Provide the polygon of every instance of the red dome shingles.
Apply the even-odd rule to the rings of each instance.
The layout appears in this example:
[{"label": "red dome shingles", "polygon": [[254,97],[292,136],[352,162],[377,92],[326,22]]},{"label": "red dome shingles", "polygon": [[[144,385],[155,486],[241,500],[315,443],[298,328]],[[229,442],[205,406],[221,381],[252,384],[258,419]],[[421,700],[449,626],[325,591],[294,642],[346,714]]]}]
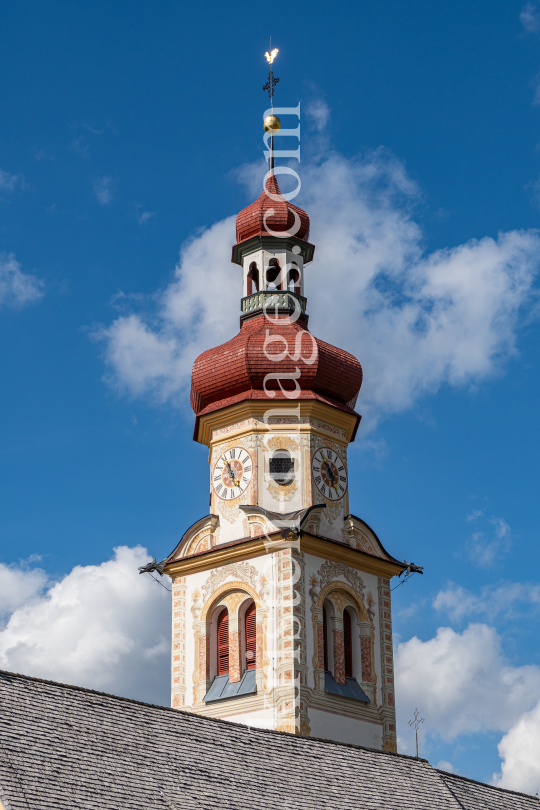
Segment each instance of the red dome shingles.
[{"label": "red dome shingles", "polygon": [[[359,361],[348,353],[315,338],[318,353],[313,364],[306,363],[302,358],[310,358],[313,344],[311,336],[300,321],[290,325],[285,317],[277,323],[271,323],[262,315],[244,321],[238,335],[230,341],[199,356],[193,366],[191,401],[194,411],[198,414],[207,409],[214,403],[252,398],[281,399],[285,398],[276,380],[268,381],[267,390],[276,392],[273,398],[264,391],[264,379],[269,374],[278,373],[282,375],[293,372],[297,368],[301,371],[298,383],[301,389],[300,398],[327,398],[340,407],[354,406],[362,381],[362,370]],[[277,362],[267,358],[264,349],[267,332],[272,336],[280,335],[285,340],[268,344],[267,348],[268,354],[280,354],[287,348],[294,357],[297,335],[304,330],[308,334],[302,338],[302,351],[298,361],[287,357]],[[295,383],[282,379],[283,385],[287,390],[293,390]]]},{"label": "red dome shingles", "polygon": [[[238,243],[259,235],[267,235],[269,230],[280,233],[290,232],[296,238],[306,240],[309,235],[310,222],[307,213],[300,208],[285,200],[281,195],[276,177],[272,175],[266,180],[266,190],[275,195],[280,195],[281,200],[273,200],[264,190],[258,199],[238,214],[236,222],[236,234]],[[295,232],[295,217],[294,212],[300,217],[300,228]],[[265,226],[264,215],[271,209],[275,210],[273,214],[267,217]]]}]

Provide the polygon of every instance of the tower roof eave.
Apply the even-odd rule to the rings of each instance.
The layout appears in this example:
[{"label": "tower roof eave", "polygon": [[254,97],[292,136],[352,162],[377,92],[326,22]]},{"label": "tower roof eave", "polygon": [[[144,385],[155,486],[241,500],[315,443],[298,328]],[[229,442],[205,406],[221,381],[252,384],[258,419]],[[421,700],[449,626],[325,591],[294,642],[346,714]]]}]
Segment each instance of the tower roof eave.
[{"label": "tower roof eave", "polygon": [[251,237],[235,244],[232,249],[232,262],[242,266],[243,262],[243,257],[262,249],[271,252],[278,250],[287,250],[294,253],[294,247],[299,248],[301,256],[305,265],[313,260],[315,249],[314,245],[302,239],[292,236],[275,237],[269,234],[259,234]]},{"label": "tower roof eave", "polygon": [[293,401],[289,399],[279,392],[275,392],[275,399],[269,400],[266,392],[250,389],[224,399],[213,402],[196,414],[193,438],[194,441],[207,445],[208,439],[201,436],[201,419],[222,410],[234,407],[242,403],[251,401],[263,404],[265,409],[278,407],[284,403],[294,404],[303,402],[319,403],[339,411],[354,419],[352,429],[347,439],[348,443],[354,441],[362,417],[354,409],[343,403],[338,402],[314,391],[301,391],[300,396]]}]

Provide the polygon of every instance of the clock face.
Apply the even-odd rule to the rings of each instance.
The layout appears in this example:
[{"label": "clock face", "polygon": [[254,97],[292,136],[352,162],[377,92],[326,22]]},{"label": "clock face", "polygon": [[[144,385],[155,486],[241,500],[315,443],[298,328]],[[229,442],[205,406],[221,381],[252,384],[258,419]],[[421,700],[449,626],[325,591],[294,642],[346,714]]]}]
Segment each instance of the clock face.
[{"label": "clock face", "polygon": [[330,501],[342,498],[346,491],[347,487],[347,473],[343,462],[340,457],[335,451],[328,448],[320,448],[314,455],[312,463],[312,472],[316,486],[321,494]]},{"label": "clock face", "polygon": [[216,494],[221,498],[225,500],[231,500],[240,496],[246,489],[251,481],[252,473],[252,462],[251,457],[247,451],[243,448],[235,447],[225,452],[215,465],[213,475],[213,486]]}]

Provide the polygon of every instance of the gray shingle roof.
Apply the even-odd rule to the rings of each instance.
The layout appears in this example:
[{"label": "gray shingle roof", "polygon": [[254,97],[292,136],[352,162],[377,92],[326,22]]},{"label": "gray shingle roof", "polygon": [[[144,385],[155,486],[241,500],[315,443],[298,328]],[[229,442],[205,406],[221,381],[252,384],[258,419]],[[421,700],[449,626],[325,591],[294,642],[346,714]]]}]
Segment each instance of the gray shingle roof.
[{"label": "gray shingle roof", "polygon": [[0,671],[0,798],[5,810],[173,810],[391,810],[480,810],[539,810],[540,804],[536,798],[494,788],[435,770],[427,761],[365,748],[253,728],[87,690]]}]

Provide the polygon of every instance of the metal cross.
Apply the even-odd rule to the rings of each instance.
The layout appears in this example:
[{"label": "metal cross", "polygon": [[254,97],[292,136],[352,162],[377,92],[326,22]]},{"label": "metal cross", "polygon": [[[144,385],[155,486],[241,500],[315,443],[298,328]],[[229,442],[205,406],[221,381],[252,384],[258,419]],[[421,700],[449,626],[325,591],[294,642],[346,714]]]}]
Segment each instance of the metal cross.
[{"label": "metal cross", "polygon": [[421,724],[425,722],[425,719],[419,719],[419,710],[415,709],[414,713],[414,717],[407,724],[415,729],[416,741],[416,756],[418,759],[418,729]]},{"label": "metal cross", "polygon": [[270,99],[271,109],[273,109],[273,92],[275,87],[279,81],[279,78],[273,76],[273,62],[278,52],[278,49],[271,50],[271,38],[270,36],[270,44],[269,51],[265,53],[265,57],[270,66],[268,82],[262,87],[263,91],[268,92]]}]

